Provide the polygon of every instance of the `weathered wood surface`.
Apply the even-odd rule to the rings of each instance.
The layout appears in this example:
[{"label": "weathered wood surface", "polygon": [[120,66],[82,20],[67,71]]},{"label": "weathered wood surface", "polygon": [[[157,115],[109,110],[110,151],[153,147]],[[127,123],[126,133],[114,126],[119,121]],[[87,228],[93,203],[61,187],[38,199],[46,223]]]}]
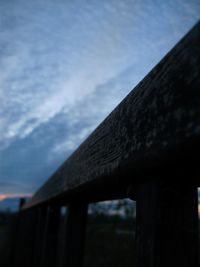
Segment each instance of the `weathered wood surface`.
[{"label": "weathered wood surface", "polygon": [[[198,216],[197,209],[198,205],[197,192],[197,188],[191,184],[191,179],[184,177],[184,173],[176,172],[176,174],[182,182],[177,181],[173,184],[167,181],[150,181],[143,184],[137,185],[137,226],[136,231],[137,253],[137,267],[163,267],[174,266],[189,267],[191,266],[198,267]],[[175,176],[173,172],[171,176]]]},{"label": "weathered wood surface", "polygon": [[120,183],[120,181],[130,178],[132,184],[141,182],[142,177],[141,172],[146,169],[158,167],[161,163],[166,162],[166,158],[174,162],[180,159],[192,163],[195,150],[199,151],[200,135],[200,23],[198,23],[130,93],[98,127],[76,151],[64,163],[57,171],[39,190],[25,207],[26,208],[54,199],[60,195],[65,194],[65,200],[67,200],[66,196],[84,185],[91,185],[90,192],[95,192],[98,184],[99,190],[99,200],[101,199],[104,191],[107,187],[106,182],[114,186]]}]

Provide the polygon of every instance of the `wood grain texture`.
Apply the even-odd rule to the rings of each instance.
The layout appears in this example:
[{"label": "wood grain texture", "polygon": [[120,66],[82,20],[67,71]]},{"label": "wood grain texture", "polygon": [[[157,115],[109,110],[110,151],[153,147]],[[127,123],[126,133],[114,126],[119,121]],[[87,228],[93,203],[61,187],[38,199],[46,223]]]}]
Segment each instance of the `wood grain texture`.
[{"label": "wood grain texture", "polygon": [[142,171],[149,168],[156,168],[162,163],[173,158],[173,162],[179,161],[179,157],[186,162],[192,162],[193,155],[193,151],[200,148],[200,38],[200,23],[198,23],[129,94],[97,128],[86,140],[64,163],[55,173],[36,193],[31,200],[26,204],[25,208],[31,207],[54,199],[63,194],[66,200],[68,195],[85,185],[91,185],[90,192],[94,192],[102,179],[103,183],[99,191],[100,199],[107,187],[106,183],[110,183],[114,186],[119,183],[124,183],[126,179],[131,179],[132,184],[140,183],[142,179]]}]

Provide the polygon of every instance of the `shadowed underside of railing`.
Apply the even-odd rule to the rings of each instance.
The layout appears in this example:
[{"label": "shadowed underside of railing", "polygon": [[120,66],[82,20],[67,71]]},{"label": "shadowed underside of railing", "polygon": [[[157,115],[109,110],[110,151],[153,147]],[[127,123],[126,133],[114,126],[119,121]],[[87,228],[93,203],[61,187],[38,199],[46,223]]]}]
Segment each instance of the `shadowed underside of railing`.
[{"label": "shadowed underside of railing", "polygon": [[[197,200],[197,188],[200,184],[199,152],[200,148],[200,26],[199,22],[163,59],[113,111],[72,155],[36,193],[33,197],[25,206],[18,219],[18,237],[16,236],[17,247],[14,253],[12,266],[81,266],[84,248],[84,235],[87,213],[87,206],[89,202],[128,197],[137,200],[137,227],[136,232],[137,254],[137,266],[145,267],[186,266],[184,267],[198,266],[198,223]],[[60,209],[62,205],[68,205],[69,210],[66,216],[66,227],[63,234],[65,242],[61,250],[57,245],[55,238],[58,228]]]}]

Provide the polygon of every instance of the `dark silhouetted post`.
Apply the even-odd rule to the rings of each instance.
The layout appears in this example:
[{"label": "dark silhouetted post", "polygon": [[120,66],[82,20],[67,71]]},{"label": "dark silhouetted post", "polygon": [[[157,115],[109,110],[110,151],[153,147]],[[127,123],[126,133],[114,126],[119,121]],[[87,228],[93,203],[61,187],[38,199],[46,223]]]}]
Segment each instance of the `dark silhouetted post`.
[{"label": "dark silhouetted post", "polygon": [[44,245],[45,231],[45,227],[47,215],[47,207],[46,205],[38,208],[37,209],[37,214],[36,231],[34,247],[33,254],[34,254],[33,261],[31,266],[34,267],[38,267],[42,266],[41,263],[42,256]]},{"label": "dark silhouetted post", "polygon": [[190,183],[183,180],[180,183],[160,181],[154,181],[143,184],[137,186],[137,230],[136,234],[137,244],[137,267],[170,267],[168,266],[194,267],[198,267],[198,223],[197,200],[197,188]]},{"label": "dark silhouetted post", "polygon": [[41,266],[49,267],[53,267],[57,266],[57,256],[58,250],[57,252],[58,244],[58,237],[59,227],[61,215],[60,210],[60,206],[54,205],[48,207],[47,215],[46,219],[44,232],[43,249],[41,260]]},{"label": "dark silhouetted post", "polygon": [[23,207],[23,206],[26,202],[26,198],[20,198],[19,203],[19,211],[21,211]]},{"label": "dark silhouetted post", "polygon": [[65,241],[63,257],[63,267],[81,267],[83,264],[84,247],[85,235],[86,226],[87,212],[88,205],[83,203],[74,203],[69,205],[67,214],[66,215],[66,224]]},{"label": "dark silhouetted post", "polygon": [[32,209],[27,211],[23,211],[19,213],[17,232],[15,245],[16,247],[14,257],[14,265],[12,266],[19,267],[17,266],[24,267],[31,266],[33,259],[33,249],[35,240],[36,232],[36,223],[37,221],[36,210]]}]

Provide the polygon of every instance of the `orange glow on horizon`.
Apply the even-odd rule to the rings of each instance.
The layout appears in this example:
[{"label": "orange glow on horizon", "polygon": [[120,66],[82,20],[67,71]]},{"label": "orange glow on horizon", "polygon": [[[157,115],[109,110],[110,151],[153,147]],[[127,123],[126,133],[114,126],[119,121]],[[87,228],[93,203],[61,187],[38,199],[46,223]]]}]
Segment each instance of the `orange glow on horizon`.
[{"label": "orange glow on horizon", "polygon": [[1,201],[7,198],[7,195],[1,194],[0,195],[0,201]]},{"label": "orange glow on horizon", "polygon": [[200,204],[198,204],[198,212],[200,218]]},{"label": "orange glow on horizon", "polygon": [[8,198],[14,198],[19,197],[17,198],[26,197],[30,197],[33,195],[29,193],[30,194],[21,193],[17,193],[19,194],[0,194],[0,201],[2,201]]}]

